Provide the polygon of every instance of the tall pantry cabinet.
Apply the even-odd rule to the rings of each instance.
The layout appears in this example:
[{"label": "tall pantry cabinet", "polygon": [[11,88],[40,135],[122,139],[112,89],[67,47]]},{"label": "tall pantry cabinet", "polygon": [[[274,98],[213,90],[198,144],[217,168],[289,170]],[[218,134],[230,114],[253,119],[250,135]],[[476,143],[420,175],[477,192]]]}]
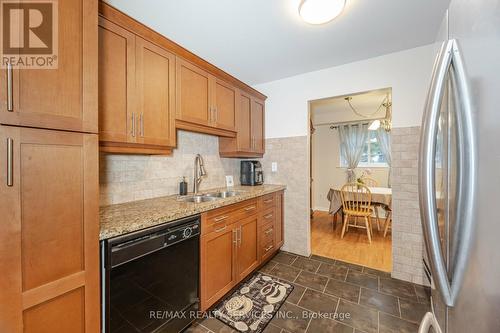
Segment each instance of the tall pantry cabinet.
[{"label": "tall pantry cabinet", "polygon": [[58,0],[58,69],[1,69],[0,90],[0,270],[0,332],[99,332],[100,312],[99,296],[98,207],[98,150],[97,75],[97,0]]}]

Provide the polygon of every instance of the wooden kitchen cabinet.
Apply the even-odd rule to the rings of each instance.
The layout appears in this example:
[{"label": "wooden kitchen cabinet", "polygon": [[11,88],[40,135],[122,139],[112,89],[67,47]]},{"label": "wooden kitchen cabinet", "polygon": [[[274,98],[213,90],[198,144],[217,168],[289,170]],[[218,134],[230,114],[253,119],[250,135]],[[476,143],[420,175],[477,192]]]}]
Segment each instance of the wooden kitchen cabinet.
[{"label": "wooden kitchen cabinet", "polygon": [[222,224],[213,231],[202,236],[200,242],[200,274],[201,286],[200,290],[201,302],[201,308],[206,309],[217,301],[235,285],[236,281],[236,267],[237,263],[236,256],[236,227],[233,225]]},{"label": "wooden kitchen cabinet", "polygon": [[227,206],[209,211],[202,214],[200,257],[200,288],[201,310],[205,311],[219,300],[236,285],[252,273],[265,261],[278,251],[282,244],[282,236],[276,237],[275,230],[279,227],[279,233],[283,231],[282,222],[277,222],[281,216],[280,197],[283,191],[269,194],[256,199],[251,199]]},{"label": "wooden kitchen cabinet", "polygon": [[236,267],[237,271],[236,278],[239,282],[243,279],[256,268],[257,268],[260,262],[259,260],[258,237],[258,217],[257,214],[242,220],[235,226],[237,231],[236,258],[237,262]]},{"label": "wooden kitchen cabinet", "polygon": [[264,135],[264,101],[253,98],[251,106],[251,141],[252,139],[251,150],[253,152],[258,156],[262,156],[265,150]]},{"label": "wooden kitchen cabinet", "polygon": [[164,49],[136,35],[116,24],[100,16],[99,23],[99,128],[101,151],[121,153],[170,154],[175,142],[174,112],[175,108],[175,56]]},{"label": "wooden kitchen cabinet", "polygon": [[236,123],[236,128],[237,134],[235,138],[229,138],[219,137],[219,148],[220,156],[225,157],[234,157],[238,158],[253,157],[262,157],[265,151],[264,128],[264,124],[265,108],[264,101],[246,93],[240,91],[237,96]]},{"label": "wooden kitchen cabinet", "polygon": [[[57,69],[12,69],[12,75],[7,75],[8,69],[0,69],[0,124],[96,133],[98,132],[97,95],[97,0],[67,0],[58,2],[58,40],[57,57],[58,65]],[[8,77],[12,77],[10,94],[8,87]],[[12,101],[12,108],[8,107],[8,100]]]},{"label": "wooden kitchen cabinet", "polygon": [[206,71],[179,57],[177,59],[176,73],[177,77],[176,84],[176,96],[177,100],[176,117],[176,127],[178,128],[222,136],[235,137],[235,131],[236,88],[225,82],[215,77]]},{"label": "wooden kitchen cabinet", "polygon": [[284,209],[285,211],[284,204],[285,204],[284,199],[284,191],[276,192],[276,208],[275,212],[276,214],[276,218],[274,226],[274,230],[275,240],[274,240],[276,248],[281,248],[284,243]]},{"label": "wooden kitchen cabinet", "polygon": [[235,120],[237,97],[237,89],[233,86],[219,79],[214,77],[212,82],[213,89],[214,121],[216,127],[221,129],[225,129],[231,131],[235,131]]},{"label": "wooden kitchen cabinet", "polygon": [[20,127],[0,126],[0,155],[8,158],[0,166],[0,214],[2,218],[2,230],[0,236],[0,269],[2,276],[0,282],[0,332],[98,332],[100,324],[99,275],[98,160],[98,135],[63,131],[44,130]]},{"label": "wooden kitchen cabinet", "polygon": [[154,44],[136,36],[136,85],[138,108],[137,107],[138,118],[137,141],[143,144],[167,147],[175,147],[175,130],[174,114],[175,106],[175,55],[172,54]]},{"label": "wooden kitchen cabinet", "polygon": [[136,141],[133,135],[133,126],[135,126],[134,104],[135,90],[135,35],[115,24],[101,17],[99,21],[99,94],[98,98],[99,114],[99,134],[100,140],[104,142],[128,143],[135,143]]},{"label": "wooden kitchen cabinet", "polygon": [[210,85],[211,77],[209,73],[181,58],[177,58],[176,71],[177,78],[176,85],[177,108],[176,110],[177,114],[176,119],[181,125],[185,122],[193,125],[210,126],[213,116],[213,109],[211,103],[211,92]]}]

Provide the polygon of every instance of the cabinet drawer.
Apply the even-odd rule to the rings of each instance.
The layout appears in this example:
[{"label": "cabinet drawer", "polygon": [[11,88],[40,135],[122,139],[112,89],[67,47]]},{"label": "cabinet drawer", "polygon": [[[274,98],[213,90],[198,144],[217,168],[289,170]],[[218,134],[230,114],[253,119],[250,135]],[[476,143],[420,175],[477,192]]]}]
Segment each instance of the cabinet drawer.
[{"label": "cabinet drawer", "polygon": [[276,220],[276,212],[275,208],[272,208],[265,210],[262,214],[261,224],[264,225],[270,223],[274,223]]},{"label": "cabinet drawer", "polygon": [[261,197],[261,206],[263,210],[264,210],[275,207],[276,202],[276,198],[275,193],[272,193]]},{"label": "cabinet drawer", "polygon": [[236,213],[237,217],[235,218],[240,219],[251,216],[258,213],[258,207],[256,198],[251,200],[248,200],[243,202],[239,204],[240,206],[235,213]]},{"label": "cabinet drawer", "polygon": [[257,203],[256,199],[251,199],[245,201],[227,206],[212,210],[202,214],[202,234],[205,234],[209,232],[215,231],[230,225],[244,218],[257,214]]},{"label": "cabinet drawer", "polygon": [[264,226],[260,229],[260,231],[261,243],[265,245],[267,244],[268,246],[274,239],[275,231],[274,224],[268,224]]},{"label": "cabinet drawer", "polygon": [[272,239],[268,242],[262,242],[261,245],[261,252],[260,250],[261,255],[261,259],[264,260],[268,257],[274,253],[275,247],[274,240]]}]

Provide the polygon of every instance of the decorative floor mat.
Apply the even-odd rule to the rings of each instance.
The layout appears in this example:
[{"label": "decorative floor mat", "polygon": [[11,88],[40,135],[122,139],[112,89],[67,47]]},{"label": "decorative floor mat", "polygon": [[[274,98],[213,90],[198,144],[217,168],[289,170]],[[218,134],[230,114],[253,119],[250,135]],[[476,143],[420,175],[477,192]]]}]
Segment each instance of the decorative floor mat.
[{"label": "decorative floor mat", "polygon": [[249,279],[228,297],[223,300],[213,311],[214,316],[228,325],[241,332],[260,332],[266,327],[273,317],[276,312],[285,301],[293,289],[292,285],[275,278],[259,273],[256,273],[253,277]]}]

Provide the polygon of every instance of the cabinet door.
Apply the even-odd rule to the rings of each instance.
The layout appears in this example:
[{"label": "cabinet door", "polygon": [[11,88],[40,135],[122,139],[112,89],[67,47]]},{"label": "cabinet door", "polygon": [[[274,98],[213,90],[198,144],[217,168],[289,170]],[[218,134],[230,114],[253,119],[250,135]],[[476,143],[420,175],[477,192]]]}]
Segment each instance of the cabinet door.
[{"label": "cabinet door", "polygon": [[257,214],[245,219],[238,223],[237,230],[237,271],[238,269],[237,280],[239,281],[243,279],[258,266],[259,262],[258,236],[258,219]]},{"label": "cabinet door", "polygon": [[[12,92],[13,106],[12,111],[7,110],[6,103],[2,103],[0,109],[0,123],[14,125],[59,129],[98,133],[97,94],[97,0],[66,0],[58,2],[58,52],[57,57],[58,65],[57,69],[14,69],[13,74],[13,87]],[[4,91],[2,101],[4,102],[7,80],[2,80],[0,90]]]},{"label": "cabinet door", "polygon": [[236,270],[235,268],[236,260],[236,250],[235,246],[236,236],[235,229],[230,226],[224,226],[201,237],[201,309],[204,310],[213,304],[234,286]]},{"label": "cabinet door", "polygon": [[220,128],[235,131],[235,121],[236,103],[237,93],[236,89],[232,86],[221,80],[214,78],[213,83],[214,88],[213,89],[214,94],[213,98],[215,123],[217,128]]},{"label": "cabinet door", "polygon": [[175,56],[163,49],[139,37],[136,37],[136,74],[137,82],[136,87],[137,91],[138,107],[137,111],[139,115],[138,130],[138,142],[149,145],[168,146],[175,146],[174,112],[175,104],[175,83],[174,79],[175,63]]},{"label": "cabinet door", "polygon": [[276,202],[275,213],[276,211],[276,217],[274,230],[275,234],[275,246],[277,251],[283,244],[284,242],[284,192],[279,192],[276,196],[277,201]]},{"label": "cabinet door", "polygon": [[135,35],[115,24],[103,18],[99,18],[99,132],[101,141],[124,143],[129,142],[135,142],[137,133],[135,126],[136,119],[134,97],[136,96],[135,81]]},{"label": "cabinet door", "polygon": [[180,58],[176,58],[177,65],[176,72],[176,119],[196,124],[208,126],[212,121],[213,108],[211,107],[210,88],[210,82],[211,78],[210,74],[194,65]]},{"label": "cabinet door", "polygon": [[239,102],[239,108],[237,111],[237,128],[238,132],[237,136],[238,144],[238,149],[244,151],[252,151],[252,139],[251,124],[252,120],[251,115],[251,100],[250,96],[240,93]]},{"label": "cabinet door", "polygon": [[252,99],[251,104],[251,122],[252,144],[252,151],[259,153],[264,153],[264,102],[260,101],[261,100]]},{"label": "cabinet door", "polygon": [[0,126],[0,156],[7,156],[7,162],[0,165],[0,210],[2,228],[0,234],[0,270],[2,274],[0,282],[0,332],[98,332],[100,319],[99,288],[99,249],[98,190],[98,144],[97,135],[6,126]]}]

